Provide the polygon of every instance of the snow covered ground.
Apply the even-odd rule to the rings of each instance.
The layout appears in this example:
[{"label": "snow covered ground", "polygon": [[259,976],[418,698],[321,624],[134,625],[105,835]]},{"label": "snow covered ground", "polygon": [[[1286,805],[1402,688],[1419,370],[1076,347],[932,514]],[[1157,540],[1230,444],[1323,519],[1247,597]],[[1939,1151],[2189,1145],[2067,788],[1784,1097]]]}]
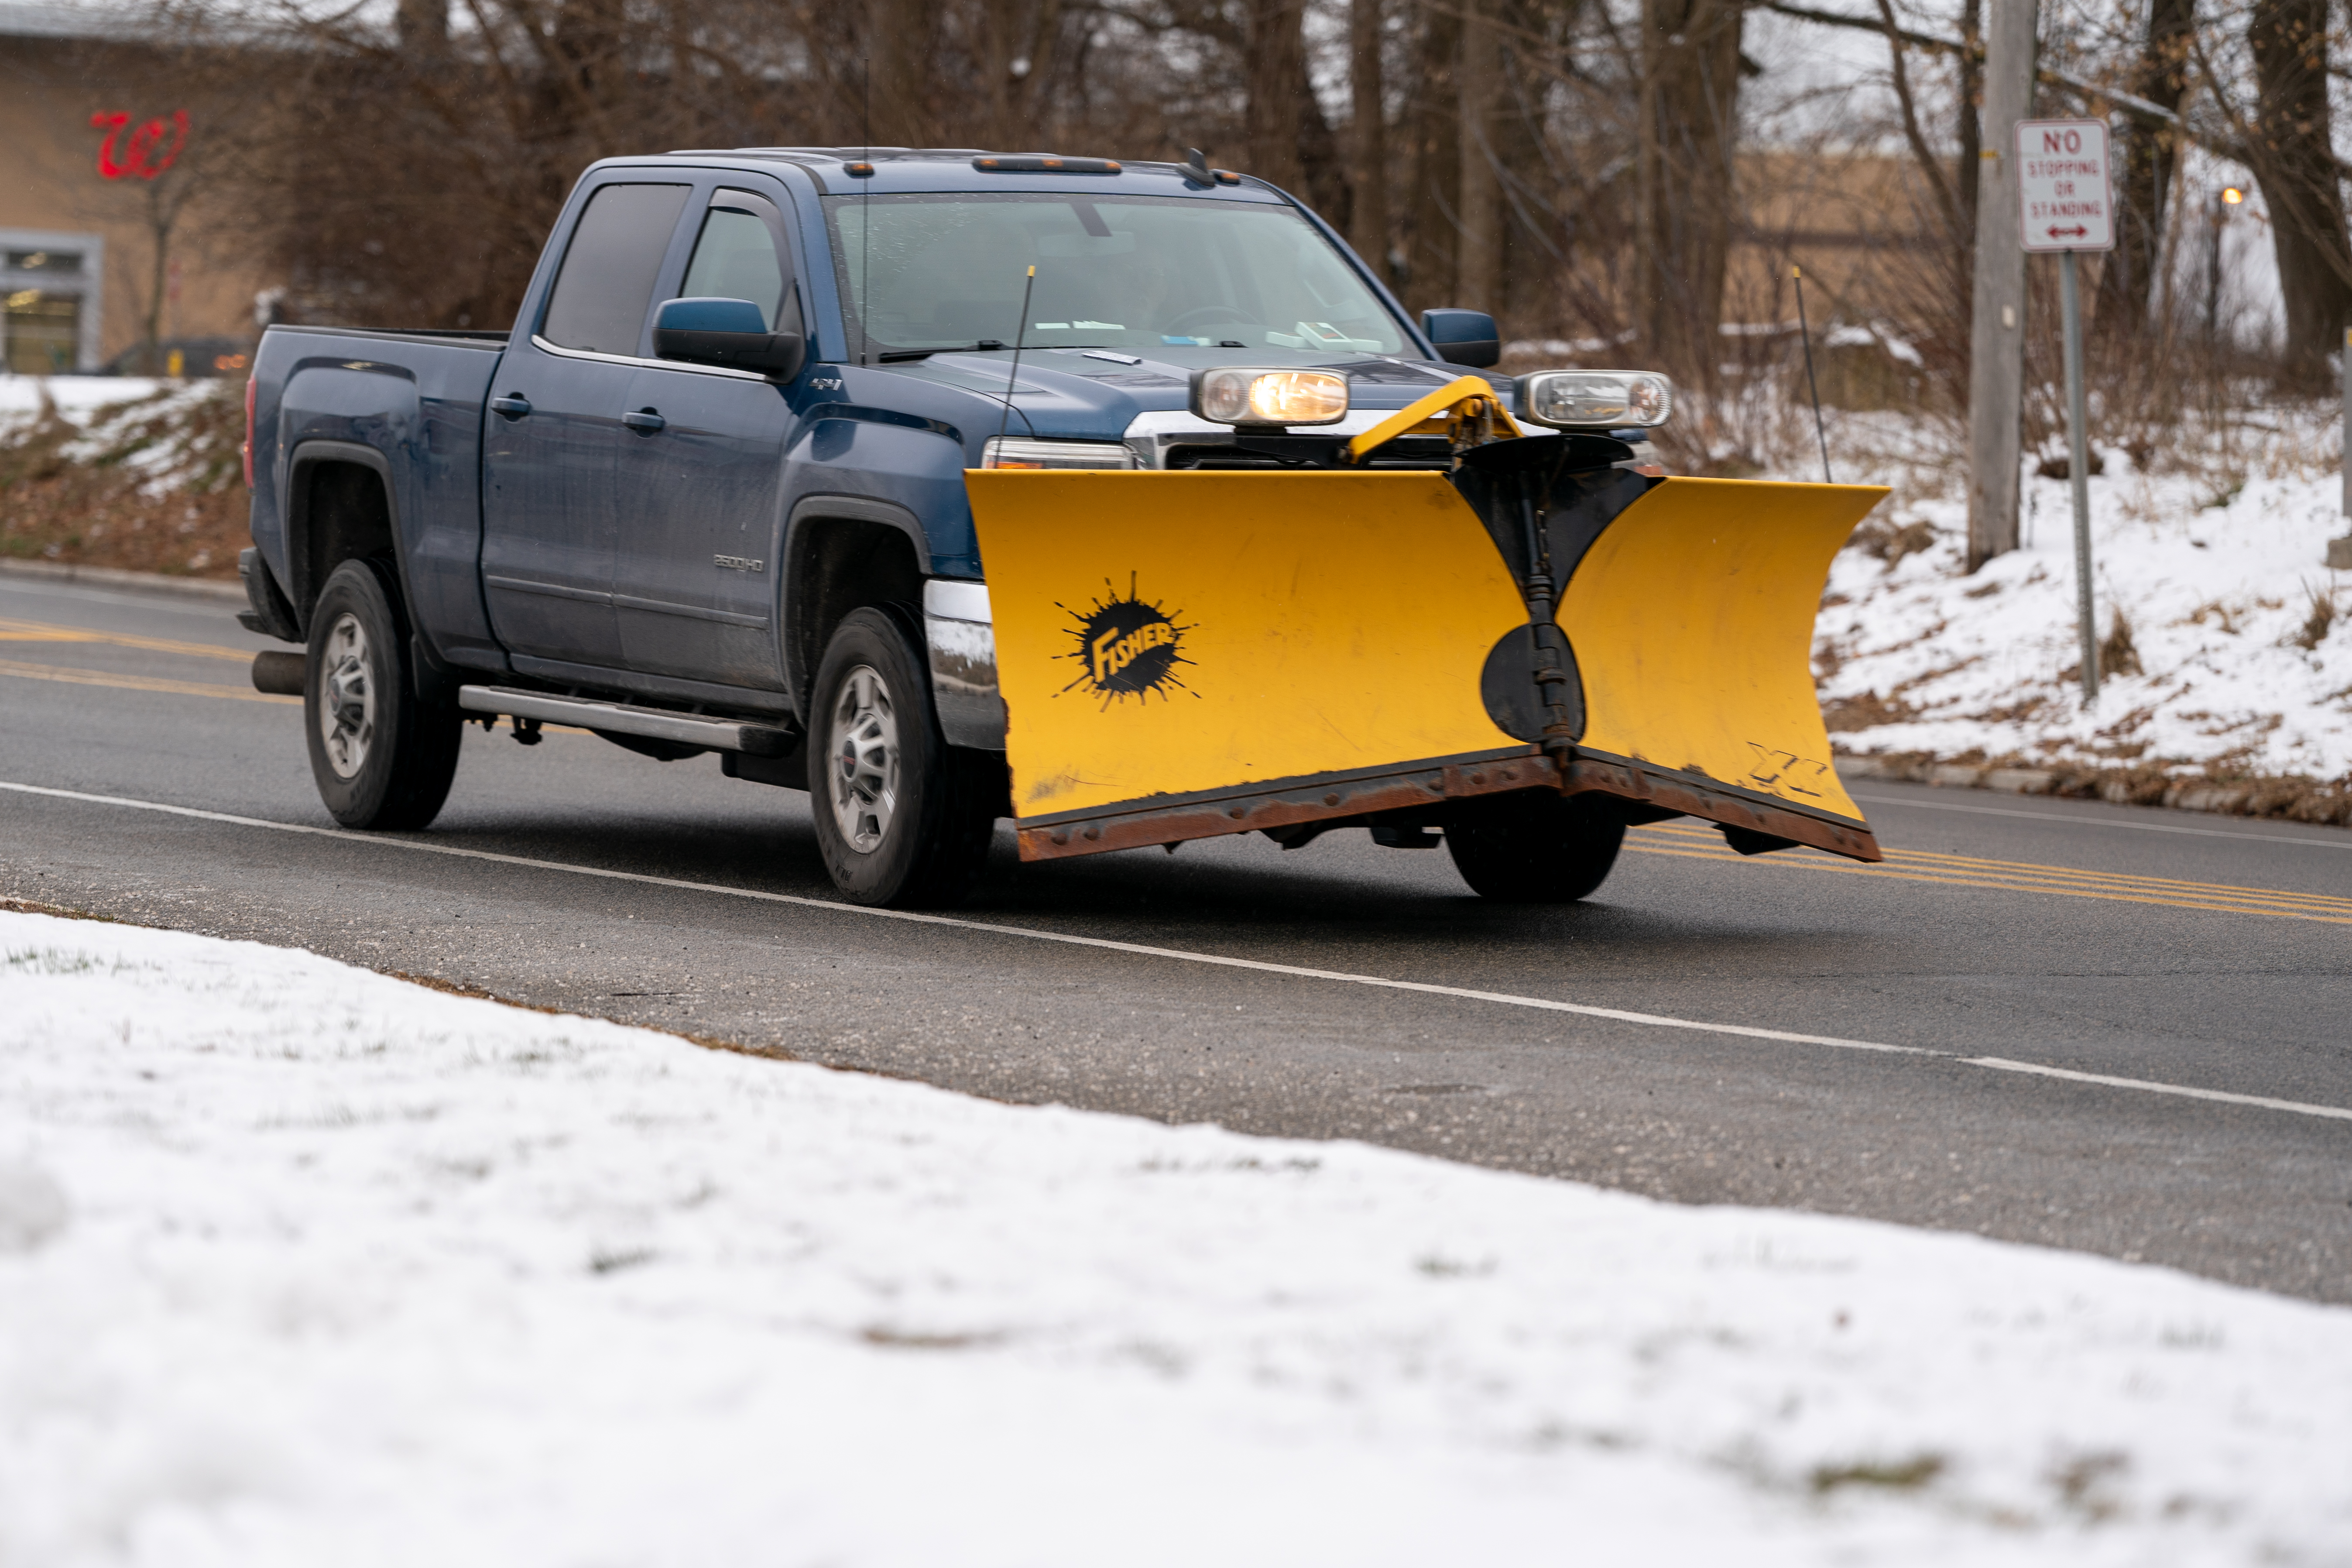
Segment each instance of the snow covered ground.
[{"label": "snow covered ground", "polygon": [[2034,475],[2028,457],[2022,504],[2025,547],[1962,576],[1967,506],[1956,467],[1908,459],[1886,416],[1845,416],[1838,476],[1897,487],[1836,563],[1817,629],[1816,666],[1825,703],[1876,722],[1835,737],[1844,750],[2109,766],[2169,764],[2175,771],[2340,779],[2352,775],[2352,583],[2324,566],[2327,541],[2352,531],[2341,512],[2340,437],[2333,412],[2286,407],[2226,432],[2173,431],[2174,448],[2142,453],[2154,471],[2143,471],[2124,451],[2102,447],[2106,470],[2089,479],[2099,633],[2105,638],[2124,616],[2139,670],[2109,671],[2095,706],[2084,705],[2074,673],[2079,667],[2070,485]]},{"label": "snow covered ground", "polygon": [[2352,1563],[2352,1314],[2088,1258],[1790,1213],[1683,1207],[1351,1145],[1307,1144],[972,1100],[920,1086],[721,1054],[664,1035],[446,995],[293,951],[0,912],[0,1563],[285,1565],[1165,1564]]},{"label": "snow covered ground", "polygon": [[79,422],[103,406],[144,399],[167,387],[201,388],[210,384],[201,381],[174,383],[153,378],[86,375],[36,376],[0,374],[0,416],[29,415],[37,411],[45,390],[61,414]]}]

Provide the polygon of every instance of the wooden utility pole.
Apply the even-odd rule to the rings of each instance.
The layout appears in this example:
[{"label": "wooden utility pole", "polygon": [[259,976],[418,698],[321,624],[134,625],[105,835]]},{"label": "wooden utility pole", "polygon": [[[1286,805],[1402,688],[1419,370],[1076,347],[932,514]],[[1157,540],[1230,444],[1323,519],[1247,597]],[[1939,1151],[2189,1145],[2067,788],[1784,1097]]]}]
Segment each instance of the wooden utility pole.
[{"label": "wooden utility pole", "polygon": [[2015,162],[2015,124],[2031,114],[2036,40],[2036,0],[2000,0],[1988,8],[1972,292],[1968,570],[2018,546],[2019,480],[2026,291]]}]

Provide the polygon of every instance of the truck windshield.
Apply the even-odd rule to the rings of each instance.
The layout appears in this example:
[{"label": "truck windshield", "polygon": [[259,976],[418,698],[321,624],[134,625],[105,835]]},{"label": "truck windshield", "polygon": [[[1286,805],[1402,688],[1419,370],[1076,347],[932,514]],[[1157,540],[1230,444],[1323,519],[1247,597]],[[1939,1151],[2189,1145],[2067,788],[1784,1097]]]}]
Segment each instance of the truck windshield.
[{"label": "truck windshield", "polygon": [[[987,342],[1145,350],[1169,345],[1358,351],[1392,354],[1409,351],[1400,324],[1332,246],[1290,207],[1216,199],[1008,194],[834,196],[825,201],[851,343],[874,353],[965,347]],[[1025,325],[1019,310],[1031,265],[1037,272]]]}]

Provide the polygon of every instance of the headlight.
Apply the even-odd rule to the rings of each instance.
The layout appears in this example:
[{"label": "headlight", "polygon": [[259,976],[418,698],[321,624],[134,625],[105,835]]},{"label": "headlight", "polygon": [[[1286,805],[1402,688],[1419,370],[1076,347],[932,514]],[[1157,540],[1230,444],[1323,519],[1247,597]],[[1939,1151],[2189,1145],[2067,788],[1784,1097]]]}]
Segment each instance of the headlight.
[{"label": "headlight", "polygon": [[1529,374],[1517,379],[1518,417],[1538,424],[1560,427],[1611,428],[1655,426],[1666,423],[1673,407],[1673,387],[1668,378],[1653,373],[1609,371],[1552,371]]},{"label": "headlight", "polygon": [[1346,376],[1332,372],[1223,367],[1194,373],[1192,380],[1192,411],[1202,418],[1216,423],[1289,426],[1329,424],[1343,418],[1349,405]]},{"label": "headlight", "polygon": [[984,445],[982,468],[1031,469],[1119,469],[1135,468],[1136,460],[1133,451],[1122,443],[1044,440],[1025,437],[990,437]]}]

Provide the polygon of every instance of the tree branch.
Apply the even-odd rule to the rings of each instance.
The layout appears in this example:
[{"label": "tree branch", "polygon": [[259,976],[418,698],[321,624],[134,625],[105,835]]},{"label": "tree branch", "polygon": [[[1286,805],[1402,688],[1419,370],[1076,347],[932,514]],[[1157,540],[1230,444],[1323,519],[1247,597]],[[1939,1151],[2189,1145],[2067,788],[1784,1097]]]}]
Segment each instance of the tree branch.
[{"label": "tree branch", "polygon": [[1893,85],[1896,95],[1906,137],[1940,208],[1949,233],[1958,237],[1965,232],[1959,215],[1957,195],[1941,162],[1928,144],[1919,124],[1905,64],[1904,43],[1890,0],[1877,0],[1889,46]]}]

